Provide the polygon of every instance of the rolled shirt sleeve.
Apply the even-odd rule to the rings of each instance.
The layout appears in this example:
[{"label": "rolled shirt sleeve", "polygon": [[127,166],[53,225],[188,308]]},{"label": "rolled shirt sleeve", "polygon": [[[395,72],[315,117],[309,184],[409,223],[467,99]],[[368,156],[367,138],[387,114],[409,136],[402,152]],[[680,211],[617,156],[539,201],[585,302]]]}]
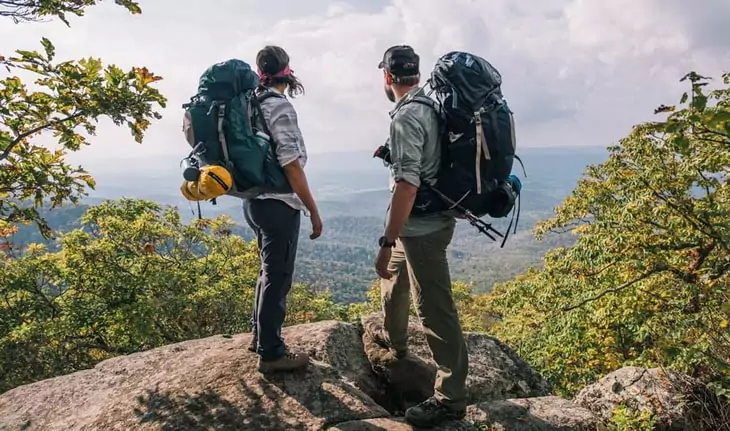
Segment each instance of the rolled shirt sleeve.
[{"label": "rolled shirt sleeve", "polygon": [[298,123],[297,114],[293,106],[287,99],[271,99],[277,103],[271,108],[269,122],[269,129],[276,146],[277,157],[281,166],[285,166],[302,157],[303,138]]},{"label": "rolled shirt sleeve", "polygon": [[396,183],[400,181],[404,181],[416,187],[420,187],[421,162],[425,140],[425,130],[412,110],[408,109],[402,109],[392,120],[390,128],[390,144],[393,179]]}]

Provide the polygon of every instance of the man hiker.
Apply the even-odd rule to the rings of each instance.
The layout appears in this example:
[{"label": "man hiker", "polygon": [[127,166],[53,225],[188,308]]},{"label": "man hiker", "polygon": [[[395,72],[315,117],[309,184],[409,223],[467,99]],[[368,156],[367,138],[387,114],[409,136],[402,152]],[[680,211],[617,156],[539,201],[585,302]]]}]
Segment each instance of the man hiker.
[{"label": "man hiker", "polygon": [[385,326],[374,334],[375,339],[393,349],[399,359],[407,354],[407,330],[411,294],[425,332],[428,343],[438,367],[433,397],[407,410],[405,416],[407,421],[416,427],[433,427],[446,420],[464,418],[467,397],[465,386],[468,364],[468,359],[457,310],[452,296],[450,275],[446,250],[452,239],[456,222],[454,215],[443,212],[420,216],[410,216],[421,181],[433,181],[439,170],[441,151],[439,115],[433,107],[422,103],[405,103],[418,98],[430,100],[420,86],[419,57],[410,46],[401,45],[388,48],[378,67],[383,70],[385,94],[396,106],[390,113],[391,121],[389,138],[391,199],[384,234],[379,240],[379,250],[375,263],[376,270],[381,279],[381,295]]}]

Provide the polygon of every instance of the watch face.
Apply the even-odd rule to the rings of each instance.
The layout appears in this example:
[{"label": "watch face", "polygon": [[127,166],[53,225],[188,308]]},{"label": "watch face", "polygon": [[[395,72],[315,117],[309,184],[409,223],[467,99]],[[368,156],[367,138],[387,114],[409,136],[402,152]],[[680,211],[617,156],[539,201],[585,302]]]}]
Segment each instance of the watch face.
[{"label": "watch face", "polygon": [[389,242],[388,242],[387,238],[383,236],[384,237],[380,237],[378,242],[381,248],[382,247],[391,247],[395,245],[395,241]]}]

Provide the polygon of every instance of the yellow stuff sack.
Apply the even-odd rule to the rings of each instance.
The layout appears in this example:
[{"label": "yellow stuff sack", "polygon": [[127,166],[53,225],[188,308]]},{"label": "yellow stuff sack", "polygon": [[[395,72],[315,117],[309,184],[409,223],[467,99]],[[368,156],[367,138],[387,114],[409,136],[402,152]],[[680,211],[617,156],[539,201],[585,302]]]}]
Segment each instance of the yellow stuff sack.
[{"label": "yellow stuff sack", "polygon": [[200,175],[196,181],[184,181],[180,189],[183,196],[190,201],[200,201],[213,199],[225,194],[232,189],[233,181],[232,177],[228,170],[221,166],[217,165],[210,165],[199,168]]}]

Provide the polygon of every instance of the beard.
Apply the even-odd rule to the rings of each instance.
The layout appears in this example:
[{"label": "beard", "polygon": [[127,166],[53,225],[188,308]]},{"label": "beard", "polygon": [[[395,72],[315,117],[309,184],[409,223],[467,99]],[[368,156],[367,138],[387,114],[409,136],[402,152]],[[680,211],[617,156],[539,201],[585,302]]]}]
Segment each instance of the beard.
[{"label": "beard", "polygon": [[384,89],[386,96],[390,102],[395,103],[396,99],[395,100],[395,95],[391,87],[385,86]]}]

